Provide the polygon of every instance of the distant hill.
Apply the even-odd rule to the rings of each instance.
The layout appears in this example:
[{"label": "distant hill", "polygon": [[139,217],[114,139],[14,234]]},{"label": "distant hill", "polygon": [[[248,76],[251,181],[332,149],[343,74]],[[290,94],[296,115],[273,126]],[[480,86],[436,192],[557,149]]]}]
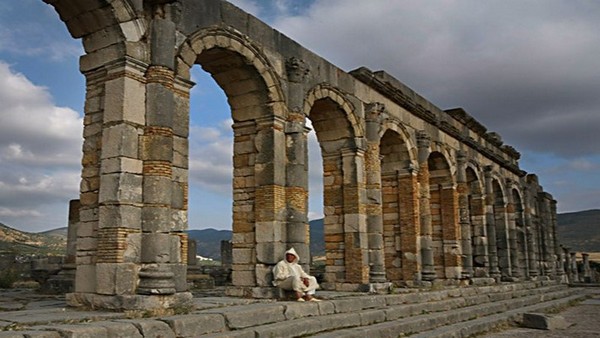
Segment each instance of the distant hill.
[{"label": "distant hill", "polygon": [[66,230],[62,236],[63,228],[49,231],[45,233],[30,233],[20,231],[0,223],[0,253],[11,253],[27,255],[66,255],[66,239],[67,241]]},{"label": "distant hill", "polygon": [[[210,228],[209,229],[195,230],[189,230],[188,233],[189,238],[197,241],[197,254],[204,257],[209,257],[216,260],[220,260],[221,257],[220,246],[222,240],[231,240],[232,236],[232,232],[229,230],[217,230]],[[323,219],[319,219],[308,222],[311,228],[310,237],[310,249],[313,256],[319,256],[325,254],[323,223]]]},{"label": "distant hill", "polygon": [[[575,251],[582,252],[600,252],[600,210],[596,209],[577,212],[557,214],[557,234],[560,243]],[[20,231],[0,223],[0,252],[10,252],[22,254],[57,255],[64,255],[66,251],[67,228],[60,228],[39,233],[29,233]],[[197,253],[202,256],[220,260],[220,244],[222,240],[231,240],[232,234],[231,230],[202,229],[204,230],[188,230],[189,238],[197,240]],[[310,229],[310,249],[313,256],[322,256],[325,252],[323,219],[309,221]]]},{"label": "distant hill", "polygon": [[577,212],[557,214],[557,235],[559,242],[574,251],[583,252],[600,252],[600,210],[596,209]]}]

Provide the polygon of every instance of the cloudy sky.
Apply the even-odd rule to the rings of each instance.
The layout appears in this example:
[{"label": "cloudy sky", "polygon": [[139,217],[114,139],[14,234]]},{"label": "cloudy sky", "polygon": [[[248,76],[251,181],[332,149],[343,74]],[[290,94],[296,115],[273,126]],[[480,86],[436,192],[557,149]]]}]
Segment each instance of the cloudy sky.
[{"label": "cloudy sky", "polygon": [[[462,107],[490,130],[500,132],[504,141],[523,153],[520,165],[525,171],[537,173],[544,188],[558,200],[559,213],[600,208],[600,60],[600,2],[585,0],[426,0],[234,0],[235,4],[254,14],[318,54],[345,70],[366,66],[373,70],[385,70],[443,109]],[[80,41],[72,39],[52,8],[39,0],[0,1],[0,222],[27,231],[41,231],[66,225],[68,200],[78,197],[80,168],[84,79],[78,71],[78,57],[83,53]],[[197,83],[192,93],[190,228],[231,228],[231,121],[228,106],[221,90],[199,67],[194,67],[193,78]],[[312,175],[310,216],[314,218],[322,213],[318,175]],[[319,171],[318,150],[312,138],[311,145],[312,172]]]}]

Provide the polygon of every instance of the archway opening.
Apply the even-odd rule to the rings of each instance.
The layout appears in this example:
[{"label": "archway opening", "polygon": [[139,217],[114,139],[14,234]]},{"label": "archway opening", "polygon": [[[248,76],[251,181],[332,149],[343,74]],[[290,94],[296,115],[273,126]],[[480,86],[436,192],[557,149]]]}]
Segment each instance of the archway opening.
[{"label": "archway opening", "polygon": [[353,148],[352,129],[344,113],[339,105],[329,98],[323,98],[314,102],[308,117],[313,128],[319,145],[322,162],[323,206],[323,226],[325,246],[325,273],[324,278],[326,282],[345,281],[348,277],[346,269],[347,264],[346,239],[344,228],[344,176],[342,154],[343,150]]},{"label": "archway opening", "polygon": [[493,196],[494,200],[493,207],[494,221],[496,240],[496,252],[498,259],[498,266],[503,277],[511,277],[511,271],[510,254],[508,241],[509,237],[508,232],[508,227],[506,213],[506,203],[503,191],[498,180],[494,179],[492,182]]},{"label": "archway opening", "polygon": [[[416,255],[416,233],[408,231],[411,220],[411,206],[406,204],[412,200],[411,191],[413,174],[410,169],[410,158],[405,141],[397,132],[389,130],[384,133],[380,141],[382,210],[384,251],[387,280],[398,281],[413,279],[412,275],[404,275],[405,270],[416,274],[415,267],[408,267],[407,262],[403,262],[405,251]],[[411,245],[414,241],[415,247]]]}]

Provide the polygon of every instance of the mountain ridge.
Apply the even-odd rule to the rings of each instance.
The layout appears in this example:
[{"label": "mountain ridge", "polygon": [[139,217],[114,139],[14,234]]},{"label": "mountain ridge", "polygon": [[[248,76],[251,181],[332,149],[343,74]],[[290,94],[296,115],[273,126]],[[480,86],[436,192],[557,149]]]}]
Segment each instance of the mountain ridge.
[{"label": "mountain ridge", "polygon": [[[561,244],[576,252],[600,252],[600,208],[580,211],[557,214],[557,235]],[[64,255],[65,251],[67,231],[66,227],[54,229],[37,233],[31,233],[18,230],[0,222],[0,253],[39,254]],[[220,246],[222,240],[231,240],[232,234],[231,230],[220,230],[212,228],[187,230],[189,238],[197,241],[197,254],[202,256],[220,260],[221,256]],[[324,232],[323,219],[309,221],[310,229],[310,251],[313,256],[319,256],[324,255]]]}]

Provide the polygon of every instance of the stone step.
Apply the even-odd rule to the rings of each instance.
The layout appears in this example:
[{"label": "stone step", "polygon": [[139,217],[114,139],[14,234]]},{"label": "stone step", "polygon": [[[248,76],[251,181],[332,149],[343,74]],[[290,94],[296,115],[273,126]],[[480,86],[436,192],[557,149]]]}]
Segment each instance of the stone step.
[{"label": "stone step", "polygon": [[[485,330],[487,324],[477,320],[486,318],[492,319],[506,311],[517,311],[521,308],[568,298],[579,290],[552,282],[528,282],[476,287],[458,287],[432,291],[409,289],[396,290],[397,294],[375,295],[360,293],[320,292],[326,299],[320,302],[298,302],[220,297],[195,298],[196,310],[190,314],[142,319],[127,319],[122,313],[109,313],[112,317],[102,318],[102,314],[84,312],[68,309],[65,314],[73,313],[71,320],[61,321],[62,316],[46,317],[29,312],[3,312],[2,317],[7,323],[25,330],[36,331],[49,337],[54,334],[76,338],[91,334],[95,337],[113,337],[115,332],[122,332],[126,329],[138,332],[140,337],[153,336],[153,332],[160,332],[165,337],[252,337],[345,336],[354,337],[359,333],[366,336],[396,336],[401,333],[430,331],[443,337],[444,331],[434,331],[459,323],[468,324],[472,331]],[[9,337],[25,337],[30,335],[15,330]],[[7,336],[0,331],[0,338]]]},{"label": "stone step", "polygon": [[467,337],[489,331],[499,326],[515,320],[524,312],[539,311],[564,305],[586,296],[580,295],[574,295],[569,291],[559,291],[552,294],[529,296],[516,300],[516,299],[487,303],[440,312],[413,316],[371,325],[312,335],[316,337],[396,337],[401,336],[420,337]]},{"label": "stone step", "polygon": [[[483,313],[488,314],[504,311],[509,308],[511,303],[521,306],[544,300],[569,296],[573,292],[560,285],[550,285],[542,288],[526,289],[508,287],[498,288],[487,294],[480,294],[479,290],[445,290],[441,292],[426,292],[418,294],[417,297],[381,296],[367,296],[314,303],[301,303],[285,302],[284,320],[271,323],[207,336],[208,337],[294,337],[318,335],[322,332],[332,331],[331,336],[347,333],[354,337],[354,331],[374,324],[382,323],[383,327],[395,328],[396,324],[388,323],[404,319],[419,327],[432,329],[436,327],[423,326],[434,318],[433,324],[447,325],[442,319],[456,317],[455,310],[461,308],[460,320],[465,320]],[[236,321],[231,314],[223,313],[230,323]],[[466,293],[470,296],[459,296]],[[497,289],[509,290],[504,292]],[[449,316],[448,311],[453,311]]]}]

